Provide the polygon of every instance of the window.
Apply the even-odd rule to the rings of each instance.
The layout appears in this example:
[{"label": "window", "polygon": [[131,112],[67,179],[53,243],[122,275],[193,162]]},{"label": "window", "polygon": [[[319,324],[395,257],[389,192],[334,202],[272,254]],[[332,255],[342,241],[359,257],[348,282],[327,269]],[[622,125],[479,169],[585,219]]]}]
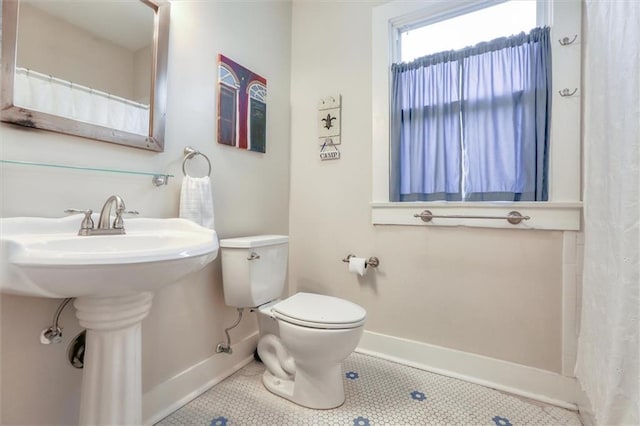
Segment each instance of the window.
[{"label": "window", "polygon": [[[515,208],[533,219],[517,226],[522,228],[563,229],[580,229],[580,98],[566,99],[558,96],[558,91],[567,85],[580,88],[580,46],[562,46],[554,41],[570,34],[580,34],[580,0],[551,2],[518,1],[514,2],[494,1],[474,1],[423,3],[392,2],[374,8],[373,19],[372,87],[373,93],[373,187],[372,218],[374,224],[398,224],[421,225],[412,215],[428,207],[434,214],[483,215],[504,215]],[[440,127],[448,125],[461,134],[458,153],[447,169],[441,162],[436,168],[439,174],[459,175],[460,183],[446,190],[452,196],[416,197],[414,202],[394,202],[393,191],[389,181],[393,182],[397,153],[390,138],[394,131],[390,105],[393,98],[393,75],[390,71],[391,64],[402,58],[407,59],[425,52],[412,53],[411,45],[421,31],[430,31],[435,27],[453,27],[461,34],[478,33],[487,30],[495,31],[500,25],[493,24],[486,14],[521,6],[528,8],[528,12],[521,13],[527,19],[518,22],[510,29],[499,29],[485,37],[499,36],[522,30],[528,31],[527,27],[549,25],[553,63],[553,111],[550,127],[548,202],[513,202],[517,200],[545,200],[546,197],[530,198],[517,196],[509,198],[479,196],[467,177],[474,172],[471,156],[473,148],[463,144],[465,135],[472,135],[463,120],[486,107],[477,93],[475,105],[463,97],[465,86],[454,79],[464,80],[464,68],[455,62],[447,72],[451,74],[454,87],[453,96],[437,105],[445,109],[434,115],[440,122]],[[439,44],[434,50],[450,49],[477,43],[454,36],[433,36],[429,39],[446,40],[447,44]],[[463,219],[438,222],[438,224],[500,227],[509,226],[493,221],[472,221]],[[506,97],[515,99],[515,112],[521,109],[518,98],[525,93],[517,89]],[[479,18],[482,24],[461,23],[455,21]],[[482,113],[475,120],[482,128]],[[494,108],[501,108],[500,102],[495,102]],[[463,199],[482,202],[459,202]],[[534,9],[536,20],[530,18]],[[504,73],[512,78],[513,72]],[[498,22],[508,20],[498,17]]]},{"label": "window", "polygon": [[[409,62],[419,57],[450,50],[458,50],[485,41],[529,31],[537,26],[536,1],[525,1],[511,0],[474,11],[443,19],[429,20],[398,29],[400,36],[400,55],[399,60],[403,62]],[[460,32],[461,28],[468,29]]]},{"label": "window", "polygon": [[392,201],[440,200],[465,201],[546,201],[551,87],[550,74],[551,64],[549,28],[536,28],[529,33],[498,39],[455,51],[442,52],[422,57],[408,63],[397,63],[392,66],[391,123],[391,166],[390,197]]}]

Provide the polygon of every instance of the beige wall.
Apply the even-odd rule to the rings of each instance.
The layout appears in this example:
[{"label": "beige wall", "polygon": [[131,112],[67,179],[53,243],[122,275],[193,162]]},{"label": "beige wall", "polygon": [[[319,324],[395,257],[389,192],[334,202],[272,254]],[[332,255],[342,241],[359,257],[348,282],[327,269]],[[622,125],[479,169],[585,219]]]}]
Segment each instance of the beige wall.
[{"label": "beige wall", "polygon": [[[175,175],[168,186],[156,188],[149,177],[8,165],[0,165],[1,217],[34,216],[59,217],[69,207],[98,209],[110,194],[121,194],[128,208],[150,217],[175,217],[178,213],[183,148],[189,144],[205,153],[212,161],[216,228],[221,238],[258,233],[288,233],[290,122],[290,46],[291,10],[289,2],[213,2],[179,1],[172,4],[168,81],[168,105],[165,153],[156,153],[4,124],[0,127],[2,142],[0,153],[3,159],[34,161],[156,172],[168,172]],[[38,341],[41,330],[47,327],[60,301],[13,296],[1,296],[1,377],[0,424],[72,424],[76,423],[81,372],[66,363],[67,346],[79,329],[72,306],[67,307],[62,317],[64,339],[61,344],[45,346]],[[235,320],[236,310],[225,306],[222,295],[220,265],[218,258],[214,263],[180,283],[157,292],[150,315],[143,321],[143,390],[147,392],[177,374],[214,355],[216,344],[224,340],[223,329]],[[223,53],[265,77],[268,84],[267,153],[262,155],[216,144],[216,89],[218,53]],[[234,343],[255,332],[255,319],[248,315],[241,326],[232,332]],[[193,159],[187,168],[195,175],[202,169],[203,160]]]},{"label": "beige wall", "polygon": [[[561,370],[562,252],[562,232],[521,231],[468,228],[427,228],[371,225],[369,203],[371,199],[371,18],[372,2],[294,2],[292,41],[292,129],[290,223],[291,244],[289,280],[294,289],[318,292],[347,298],[360,304],[368,310],[367,330],[488,356],[556,372]],[[318,159],[316,108],[318,100],[336,93],[342,93],[342,139],[341,160],[322,162]],[[349,274],[341,261],[348,253],[380,257],[381,267],[362,278]]]}]

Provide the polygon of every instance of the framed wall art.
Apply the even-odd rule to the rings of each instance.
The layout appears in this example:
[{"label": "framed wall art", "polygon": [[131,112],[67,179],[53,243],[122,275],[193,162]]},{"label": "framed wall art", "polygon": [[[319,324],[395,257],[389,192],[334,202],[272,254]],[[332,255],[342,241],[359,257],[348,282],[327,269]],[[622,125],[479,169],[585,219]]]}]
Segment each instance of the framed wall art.
[{"label": "framed wall art", "polygon": [[218,143],[252,151],[266,153],[266,112],[267,80],[263,77],[238,64],[224,55],[218,54],[218,117],[217,126],[218,134],[217,138]]}]

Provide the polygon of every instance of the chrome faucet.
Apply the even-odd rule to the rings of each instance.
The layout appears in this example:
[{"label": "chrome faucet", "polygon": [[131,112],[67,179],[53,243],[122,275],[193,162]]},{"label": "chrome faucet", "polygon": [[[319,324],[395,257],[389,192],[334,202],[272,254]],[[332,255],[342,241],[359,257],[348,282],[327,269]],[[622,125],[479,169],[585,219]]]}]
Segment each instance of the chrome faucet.
[{"label": "chrome faucet", "polygon": [[[93,235],[108,234],[124,234],[125,232],[122,216],[125,209],[125,204],[121,197],[117,195],[111,195],[105,202],[101,210],[97,228],[92,233]],[[110,217],[111,209],[115,204],[115,219],[112,228],[110,224]]]},{"label": "chrome faucet", "polygon": [[[100,213],[97,229],[94,227],[94,223],[92,219],[92,210],[66,209],[65,213],[82,213],[84,215],[78,235],[82,236],[97,235],[102,235],[125,234],[124,224],[122,216],[124,213],[135,214],[139,213],[136,211],[125,212],[125,204],[121,197],[117,195],[111,195],[105,202]],[[110,222],[110,215],[113,206],[115,206],[115,218],[112,226]]]}]

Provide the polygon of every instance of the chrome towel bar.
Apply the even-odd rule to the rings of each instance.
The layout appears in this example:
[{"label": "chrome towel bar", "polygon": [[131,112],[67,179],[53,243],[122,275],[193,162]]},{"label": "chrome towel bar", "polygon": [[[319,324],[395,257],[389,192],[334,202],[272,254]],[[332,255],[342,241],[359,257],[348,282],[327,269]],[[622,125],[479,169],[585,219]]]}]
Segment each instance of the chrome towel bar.
[{"label": "chrome towel bar", "polygon": [[490,219],[507,220],[511,224],[515,225],[519,224],[524,220],[531,220],[530,216],[524,216],[517,211],[513,211],[509,212],[506,216],[495,216],[473,215],[435,215],[429,210],[425,210],[418,214],[414,214],[413,216],[420,219],[424,222],[429,222],[435,218],[449,218],[472,219]]}]

